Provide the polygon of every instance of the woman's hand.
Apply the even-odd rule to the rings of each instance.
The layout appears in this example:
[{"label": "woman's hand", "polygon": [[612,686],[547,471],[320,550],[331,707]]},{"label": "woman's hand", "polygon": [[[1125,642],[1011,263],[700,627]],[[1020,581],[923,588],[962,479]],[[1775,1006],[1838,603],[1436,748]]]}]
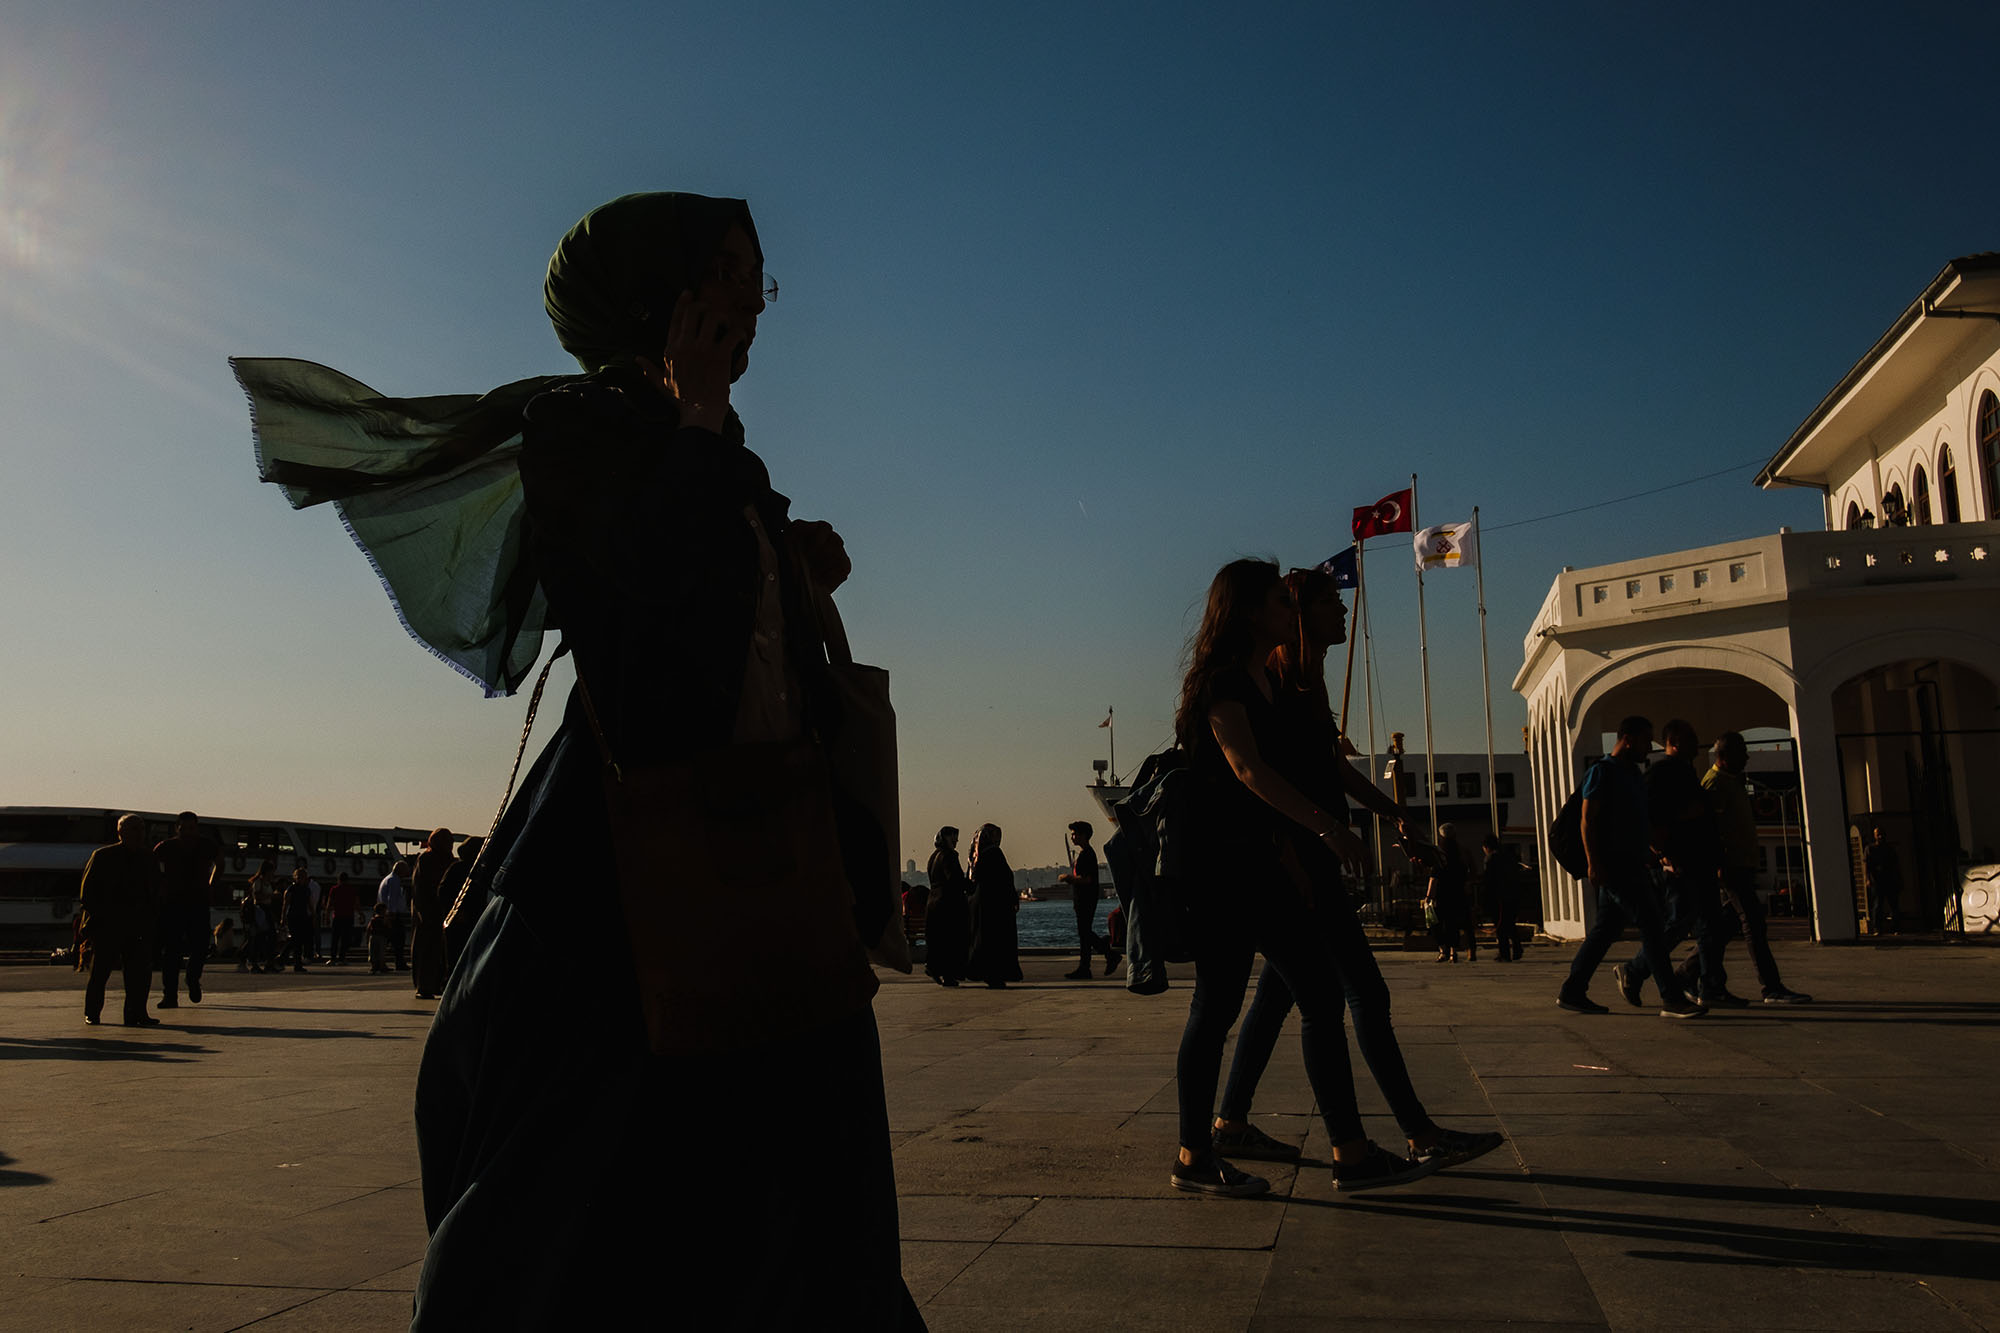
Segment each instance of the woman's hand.
[{"label": "woman's hand", "polygon": [[843,584],[851,573],[852,565],[840,536],[828,523],[817,521],[801,521],[790,524],[790,538],[818,588],[825,592],[832,592]]},{"label": "woman's hand", "polygon": [[1361,841],[1348,827],[1337,826],[1327,830],[1319,835],[1321,842],[1326,846],[1349,868],[1359,868],[1363,850]]},{"label": "woman's hand", "polygon": [[747,339],[746,331],[735,328],[726,312],[686,291],[678,298],[669,320],[663,361],[638,357],[639,364],[664,392],[679,404],[681,426],[719,431],[727,419],[730,391],[736,359]]}]

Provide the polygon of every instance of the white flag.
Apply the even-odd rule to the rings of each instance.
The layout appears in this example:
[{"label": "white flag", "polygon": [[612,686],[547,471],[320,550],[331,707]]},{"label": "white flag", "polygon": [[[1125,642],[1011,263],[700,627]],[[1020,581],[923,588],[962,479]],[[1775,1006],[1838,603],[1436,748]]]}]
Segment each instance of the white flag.
[{"label": "white flag", "polygon": [[1414,547],[1417,569],[1419,573],[1440,568],[1474,567],[1478,562],[1477,539],[1473,523],[1468,522],[1429,527],[1415,534]]}]

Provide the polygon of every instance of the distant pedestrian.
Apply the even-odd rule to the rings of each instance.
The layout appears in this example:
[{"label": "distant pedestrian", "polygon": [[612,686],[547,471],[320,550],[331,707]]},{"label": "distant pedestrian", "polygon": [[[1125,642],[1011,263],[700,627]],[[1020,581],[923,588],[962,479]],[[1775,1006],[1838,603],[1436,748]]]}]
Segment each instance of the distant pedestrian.
[{"label": "distant pedestrian", "polygon": [[1476,961],[1476,945],[1468,902],[1468,869],[1453,826],[1445,823],[1438,828],[1439,863],[1431,869],[1423,902],[1433,920],[1432,933],[1437,952],[1436,961],[1456,963],[1459,959],[1458,942],[1461,933],[1466,937],[1468,961]]},{"label": "distant pedestrian", "polygon": [[[475,836],[461,842],[441,886],[440,899],[444,920],[445,976],[449,978],[465,946],[465,940],[484,905],[484,898],[474,901],[474,895],[464,891],[483,844],[483,838]],[[458,906],[461,894],[467,899],[462,908]]]},{"label": "distant pedestrian", "polygon": [[1068,826],[1069,835],[1075,847],[1071,873],[1060,878],[1070,887],[1079,944],[1080,958],[1078,968],[1065,976],[1067,980],[1092,980],[1092,954],[1101,951],[1106,960],[1105,975],[1110,976],[1115,967],[1113,950],[1109,942],[1094,931],[1095,919],[1102,897],[1098,856],[1091,844],[1094,830],[1088,821],[1076,821]]},{"label": "distant pedestrian", "polygon": [[404,940],[408,922],[409,899],[406,884],[412,869],[408,859],[399,859],[378,886],[376,902],[385,909],[387,920],[387,944],[395,958],[395,971],[411,970],[404,957]]},{"label": "distant pedestrian", "polygon": [[246,934],[246,958],[251,972],[261,973],[277,970],[278,962],[278,906],[282,893],[275,860],[265,858],[245,886],[243,903]]},{"label": "distant pedestrian", "polygon": [[118,841],[93,850],[84,870],[79,895],[83,911],[77,967],[89,966],[83,1007],[86,1025],[99,1024],[108,979],[114,970],[123,971],[123,1019],[125,1026],[154,1026],[161,1021],[145,1012],[151,983],[152,945],[148,932],[153,928],[157,910],[157,866],[146,840],[145,821],[136,814],[125,814],[116,824]]},{"label": "distant pedestrian", "polygon": [[212,941],[213,957],[219,959],[240,951],[241,933],[235,918],[226,917],[214,927]]},{"label": "distant pedestrian", "polygon": [[990,822],[976,830],[971,848],[972,928],[967,975],[995,989],[1023,979],[1018,958],[1017,914],[1021,903],[1011,867],[1000,847],[1002,829]]},{"label": "distant pedestrian", "polygon": [[1901,922],[1900,899],[1902,888],[1902,868],[1896,845],[1887,838],[1885,827],[1877,823],[1872,832],[1872,840],[1864,854],[1864,868],[1870,919],[1873,931],[1878,934],[1900,931]]},{"label": "distant pedestrian", "polygon": [[[1666,750],[1644,773],[1650,847],[1664,875],[1665,935],[1671,944],[1690,937],[1695,940],[1698,965],[1680,976],[1699,978],[1700,990],[1693,997],[1705,1007],[1745,1007],[1749,1002],[1727,991],[1721,953],[1728,929],[1721,913],[1719,874],[1722,851],[1714,809],[1693,762],[1700,746],[1692,724],[1676,717],[1661,728]],[[1629,1004],[1640,1005],[1644,981],[1673,966],[1672,959],[1651,953],[1643,944],[1637,956],[1614,970],[1622,996]]]},{"label": "distant pedestrian", "polygon": [[[1741,733],[1731,731],[1718,738],[1711,749],[1712,764],[1701,781],[1714,810],[1721,849],[1721,889],[1724,905],[1729,909],[1746,940],[1746,946],[1759,979],[1763,1002],[1773,1004],[1809,1003],[1812,997],[1785,987],[1769,946],[1764,908],[1756,889],[1756,870],[1759,847],[1755,813],[1744,775],[1748,759],[1747,745]],[[1679,967],[1683,986],[1694,990],[1702,958],[1699,952]]]},{"label": "distant pedestrian", "polygon": [[916,887],[905,880],[900,882],[900,900],[905,939],[914,944],[922,938],[926,920],[926,891]]},{"label": "distant pedestrian", "polygon": [[293,973],[307,973],[306,962],[311,955],[311,944],[315,931],[313,907],[314,886],[305,865],[301,863],[294,870],[291,882],[285,891],[284,908],[287,937],[280,965],[289,959]]},{"label": "distant pedestrian", "polygon": [[442,919],[448,904],[442,897],[442,885],[453,861],[452,848],[454,838],[449,829],[440,827],[427,838],[425,850],[418,856],[410,886],[412,930],[411,957],[415,993],[419,999],[435,999],[442,992],[445,976],[445,957]]},{"label": "distant pedestrian", "polygon": [[956,850],[961,831],[947,825],[939,829],[927,868],[929,891],[926,907],[926,973],[941,986],[956,987],[967,973],[971,926],[968,884]]},{"label": "distant pedestrian", "polygon": [[[1653,725],[1643,716],[1622,719],[1612,754],[1591,766],[1582,783],[1582,832],[1587,864],[1587,878],[1597,894],[1597,915],[1575,955],[1558,999],[1559,1007],[1576,1013],[1603,1014],[1609,1010],[1588,997],[1588,986],[1598,966],[1628,924],[1636,924],[1649,956],[1665,960],[1672,954],[1662,905],[1652,880],[1651,828],[1642,766],[1653,744]],[[1687,996],[1671,972],[1663,969],[1659,978],[1664,1018],[1694,1018],[1708,1012]]]},{"label": "distant pedestrian", "polygon": [[355,932],[355,916],[358,900],[358,895],[346,872],[339,872],[326,898],[328,927],[330,931],[331,962],[336,965],[348,964],[350,945]]},{"label": "distant pedestrian", "polygon": [[392,921],[385,902],[378,899],[373,908],[365,930],[371,974],[384,974],[392,971],[387,964],[389,936],[392,928]]},{"label": "distant pedestrian", "polygon": [[211,888],[221,863],[221,846],[202,832],[196,814],[185,810],[178,815],[176,837],[160,841],[152,850],[160,872],[160,899],[156,936],[162,985],[161,1009],[178,1007],[179,977],[184,959],[189,1000],[198,1004],[202,998],[201,976],[211,940],[209,915]]},{"label": "distant pedestrian", "polygon": [[1496,834],[1488,833],[1482,840],[1483,861],[1481,890],[1492,915],[1496,938],[1496,960],[1500,962],[1519,961],[1523,955],[1516,922],[1523,870],[1518,854],[1512,847],[1502,843]]}]

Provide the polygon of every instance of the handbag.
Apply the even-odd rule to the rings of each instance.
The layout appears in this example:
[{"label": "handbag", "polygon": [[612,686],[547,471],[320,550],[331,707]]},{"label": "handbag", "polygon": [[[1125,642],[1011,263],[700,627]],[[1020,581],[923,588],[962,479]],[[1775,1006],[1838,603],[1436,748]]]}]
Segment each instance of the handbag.
[{"label": "handbag", "polygon": [[908,975],[914,968],[901,910],[901,876],[897,859],[900,799],[895,721],[886,669],[854,662],[846,631],[830,595],[820,590],[806,572],[805,579],[826,656],[828,677],[837,715],[822,736],[836,801],[837,826],[843,861],[855,896],[855,920],[872,962]]}]

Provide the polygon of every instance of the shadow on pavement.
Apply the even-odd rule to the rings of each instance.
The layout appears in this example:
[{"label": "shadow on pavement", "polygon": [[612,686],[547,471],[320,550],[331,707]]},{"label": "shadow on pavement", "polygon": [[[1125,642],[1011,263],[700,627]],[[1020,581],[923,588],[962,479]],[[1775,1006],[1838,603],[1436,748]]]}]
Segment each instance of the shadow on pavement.
[{"label": "shadow on pavement", "polygon": [[211,1048],[197,1044],[79,1036],[35,1039],[0,1036],[0,1060],[19,1059],[129,1060],[181,1063],[198,1055],[214,1053]]},{"label": "shadow on pavement", "polygon": [[356,1039],[409,1041],[407,1035],[343,1028],[301,1028],[234,1026],[174,1023],[169,1026],[173,1033],[206,1036],[293,1039]]},{"label": "shadow on pavement", "polygon": [[37,1185],[50,1183],[51,1178],[37,1173],[3,1169],[17,1160],[4,1153],[0,1153],[0,1188]]},{"label": "shadow on pavement", "polygon": [[[2000,1274],[2000,1239],[1881,1237],[1854,1230],[1793,1227],[1723,1217],[1594,1210],[1563,1205],[1440,1196],[1409,1189],[1393,1196],[1385,1192],[1328,1202],[1293,1198],[1294,1206],[1359,1209],[1378,1215],[1461,1221],[1468,1224],[1618,1237],[1673,1249],[1630,1248],[1630,1257],[1693,1263],[1726,1264],[1948,1277]],[[2000,1227],[2000,1204],[1987,1200],[1836,1190],[1735,1186],[1532,1172],[1519,1173],[1458,1171],[1451,1178],[1591,1189],[1705,1203],[1764,1204],[1801,1208],[1826,1207],[1907,1214],[1952,1223]]]}]

